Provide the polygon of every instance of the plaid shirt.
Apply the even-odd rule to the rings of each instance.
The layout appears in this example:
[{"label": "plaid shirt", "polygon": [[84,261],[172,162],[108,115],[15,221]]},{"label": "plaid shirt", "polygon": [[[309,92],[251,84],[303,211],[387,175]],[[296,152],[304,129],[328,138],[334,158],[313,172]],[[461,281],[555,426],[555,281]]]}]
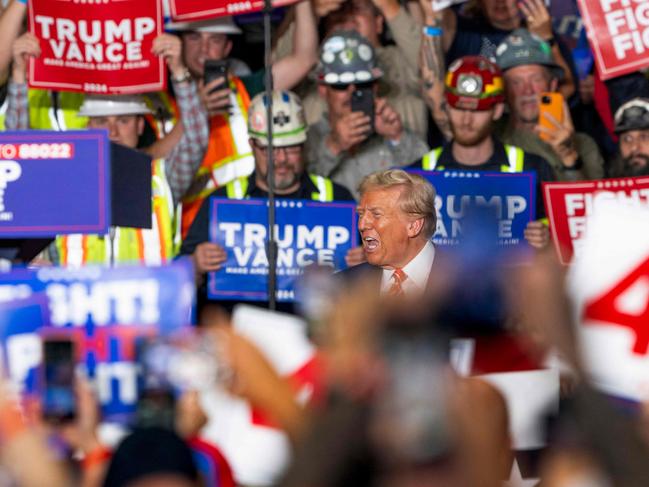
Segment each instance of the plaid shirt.
[{"label": "plaid shirt", "polygon": [[[174,198],[174,202],[178,203],[189,187],[197,170],[200,166],[208,144],[209,132],[209,122],[205,111],[202,107],[195,82],[185,83],[174,83],[174,89],[184,129],[182,137],[178,144],[174,147],[165,161],[165,174]],[[30,128],[29,121],[28,89],[27,84],[17,84],[9,82],[8,102],[5,125],[7,130],[24,130]]]}]

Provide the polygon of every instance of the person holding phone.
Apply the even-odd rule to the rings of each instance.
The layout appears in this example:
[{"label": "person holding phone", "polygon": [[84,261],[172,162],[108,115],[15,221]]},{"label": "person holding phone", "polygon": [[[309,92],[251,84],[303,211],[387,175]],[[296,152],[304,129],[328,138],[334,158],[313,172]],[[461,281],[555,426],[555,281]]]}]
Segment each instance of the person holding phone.
[{"label": "person holding phone", "polygon": [[375,51],[370,42],[355,31],[334,31],[322,45],[317,73],[319,94],[325,101],[327,109],[320,120],[309,128],[307,140],[307,155],[310,171],[332,179],[353,191],[365,176],[376,171],[404,165],[425,153],[427,148],[425,143],[403,127],[401,118],[394,108],[384,99],[377,96],[377,82],[383,74],[376,61]]},{"label": "person holding phone", "polygon": [[586,134],[575,131],[569,109],[558,90],[558,84],[565,71],[554,60],[550,46],[540,38],[524,29],[517,29],[496,50],[496,61],[504,73],[506,99],[511,113],[499,127],[498,133],[504,142],[522,147],[527,151],[538,154],[549,162],[558,180],[580,180],[599,179],[604,176],[604,161],[594,140]]}]

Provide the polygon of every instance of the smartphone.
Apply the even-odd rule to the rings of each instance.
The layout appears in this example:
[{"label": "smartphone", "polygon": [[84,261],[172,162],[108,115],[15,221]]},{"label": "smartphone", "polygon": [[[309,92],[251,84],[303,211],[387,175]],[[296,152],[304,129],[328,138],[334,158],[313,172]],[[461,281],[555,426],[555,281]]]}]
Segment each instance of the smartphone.
[{"label": "smartphone", "polygon": [[43,416],[48,422],[61,423],[69,421],[75,418],[76,407],[75,388],[75,350],[73,341],[61,339],[46,339],[43,344],[43,365],[44,383],[42,400]]},{"label": "smartphone", "polygon": [[[206,85],[215,80],[220,79],[227,80],[228,64],[228,60],[215,60],[209,59],[205,60],[204,69],[204,84]],[[225,85],[221,85],[218,89],[221,89],[226,87]]]},{"label": "smartphone", "polygon": [[368,86],[369,87],[359,87],[352,92],[351,105],[352,112],[362,112],[370,118],[371,133],[374,131],[374,115],[375,111],[374,102],[374,93],[372,87]]},{"label": "smartphone", "polygon": [[173,346],[162,342],[145,338],[136,341],[136,355],[140,373],[138,379],[138,397],[134,422],[135,427],[155,427],[173,428],[175,413],[175,392],[168,378],[168,365],[174,353]]},{"label": "smartphone", "polygon": [[[554,92],[545,92],[540,94],[539,105],[540,110],[539,115],[539,124],[544,127],[552,131],[556,131],[556,127],[546,116],[546,114],[550,114],[557,122],[562,123],[564,118],[564,98],[560,93]],[[540,136],[542,139],[547,141],[549,139],[548,135],[541,131]]]}]

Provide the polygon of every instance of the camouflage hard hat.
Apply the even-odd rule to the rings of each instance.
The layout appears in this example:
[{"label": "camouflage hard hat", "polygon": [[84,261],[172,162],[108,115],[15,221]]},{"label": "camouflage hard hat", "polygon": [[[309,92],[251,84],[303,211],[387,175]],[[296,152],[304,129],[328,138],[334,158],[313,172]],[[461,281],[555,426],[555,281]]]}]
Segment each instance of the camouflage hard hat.
[{"label": "camouflage hard hat", "polygon": [[374,49],[368,40],[355,31],[345,30],[339,30],[333,32],[324,42],[321,48],[317,73],[318,81],[325,84],[353,84],[364,83],[377,80],[383,75],[382,70],[377,65],[376,54]]}]

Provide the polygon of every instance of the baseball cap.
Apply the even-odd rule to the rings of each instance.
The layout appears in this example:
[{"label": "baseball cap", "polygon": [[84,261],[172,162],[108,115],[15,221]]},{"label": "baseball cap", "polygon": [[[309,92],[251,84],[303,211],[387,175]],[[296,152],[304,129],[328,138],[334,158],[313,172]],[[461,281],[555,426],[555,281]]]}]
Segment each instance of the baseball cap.
[{"label": "baseball cap", "polygon": [[530,65],[536,64],[545,66],[549,68],[557,78],[562,78],[564,74],[563,70],[554,60],[551,48],[549,44],[535,34],[530,33],[527,29],[520,28],[513,31],[496,49],[496,63],[503,72],[511,68],[523,65]]},{"label": "baseball cap", "polygon": [[324,42],[321,48],[317,70],[317,80],[325,84],[339,84],[364,83],[377,80],[384,74],[377,64],[375,50],[367,39],[355,31],[347,30],[336,30]]},{"label": "baseball cap", "polygon": [[496,65],[483,56],[465,56],[458,59],[451,64],[448,70],[445,81],[445,94],[447,102],[451,107],[469,110],[489,110],[495,105],[504,101],[502,73]]},{"label": "baseball cap", "polygon": [[77,115],[81,117],[87,117],[121,115],[142,115],[151,113],[144,100],[140,95],[92,95],[86,95]]},{"label": "baseball cap", "polygon": [[614,130],[616,134],[632,130],[636,130],[649,129],[649,99],[645,98],[635,98],[623,104],[615,113],[614,118]]}]

